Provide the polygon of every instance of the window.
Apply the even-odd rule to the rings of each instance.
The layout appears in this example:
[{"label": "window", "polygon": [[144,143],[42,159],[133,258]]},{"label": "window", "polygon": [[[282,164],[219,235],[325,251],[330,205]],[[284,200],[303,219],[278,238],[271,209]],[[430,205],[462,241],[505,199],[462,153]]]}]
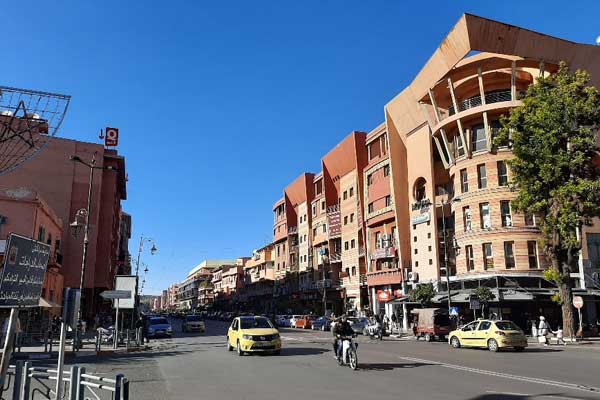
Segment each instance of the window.
[{"label": "window", "polygon": [[322,232],[325,233],[326,233],[327,229],[326,228],[326,224],[323,224],[322,227]]},{"label": "window", "polygon": [[304,238],[305,243],[307,240],[307,236],[305,233]]},{"label": "window", "polygon": [[352,186],[349,190],[349,197],[352,197],[353,195],[354,189]]},{"label": "window", "polygon": [[428,260],[430,266],[431,265],[433,264],[433,260],[431,259]]},{"label": "window", "polygon": [[356,274],[356,266],[352,266],[352,276],[355,276]]},{"label": "window", "polygon": [[350,216],[350,222],[352,223],[354,220],[354,213],[351,213]]},{"label": "window", "polygon": [[373,182],[373,176],[374,175],[370,174],[368,175],[367,176],[367,186],[370,186]]},{"label": "window", "polygon": [[428,232],[427,237],[429,240],[431,237],[431,232]]},{"label": "window", "polygon": [[414,252],[415,255],[418,254],[418,249],[416,248],[415,247]]},{"label": "window", "polygon": [[418,267],[419,265],[418,261],[415,261],[415,267]]},{"label": "window", "polygon": [[414,192],[413,194],[416,201],[420,201],[426,198],[426,180],[422,177],[417,179],[414,185]]},{"label": "window", "polygon": [[317,236],[317,228],[313,228],[313,237]]},{"label": "window", "polygon": [[462,169],[460,172],[461,192],[461,193],[465,193],[468,192],[468,176],[467,171],[466,169]]},{"label": "window", "polygon": [[465,155],[465,148],[463,143],[462,138],[460,134],[457,134],[455,137],[455,147],[456,151],[455,155],[458,157],[461,157]]},{"label": "window", "polygon": [[494,268],[493,254],[492,243],[483,243],[482,246],[483,254],[483,258],[484,268],[485,270]]},{"label": "window", "polygon": [[487,139],[485,129],[483,124],[472,126],[471,139],[473,152],[475,152],[487,150]]},{"label": "window", "polygon": [[344,244],[344,249],[347,250],[349,249],[349,244],[347,240]]},{"label": "window", "polygon": [[386,177],[390,175],[390,165],[388,164],[383,167],[383,171],[384,177]]},{"label": "window", "polygon": [[348,221],[348,216],[344,216],[344,225],[347,225]]},{"label": "window", "polygon": [[533,214],[525,214],[524,218],[525,220],[525,225],[528,226],[536,226],[535,215]]},{"label": "window", "polygon": [[478,188],[481,189],[485,189],[487,186],[487,179],[486,168],[485,164],[480,164],[477,166],[478,180]]},{"label": "window", "polygon": [[45,228],[44,226],[40,226],[38,229],[38,236],[37,240],[40,242],[44,242],[45,241],[46,233]]},{"label": "window", "polygon": [[479,207],[480,209],[480,216],[481,228],[483,229],[487,229],[491,228],[491,221],[489,203],[480,203]]},{"label": "window", "polygon": [[430,244],[428,247],[428,251],[431,252],[432,251],[432,247]]},{"label": "window", "polygon": [[373,203],[369,203],[368,206],[368,212],[369,214],[374,212],[374,205]]},{"label": "window", "polygon": [[347,191],[344,191],[343,194],[343,199],[346,200],[348,198]]},{"label": "window", "polygon": [[507,186],[508,184],[508,175],[507,166],[505,161],[498,161],[497,163],[498,179],[498,186]]},{"label": "window", "polygon": [[529,268],[532,269],[537,269],[538,267],[537,246],[537,242],[535,241],[527,241],[528,255]]},{"label": "window", "polygon": [[501,212],[502,226],[504,227],[508,227],[512,226],[512,219],[510,207],[510,202],[508,201],[501,201],[500,204],[501,208]]},{"label": "window", "polygon": [[279,258],[280,254],[280,246],[277,246],[277,255]]},{"label": "window", "polygon": [[352,239],[351,242],[351,248],[354,249],[355,247],[355,239]]},{"label": "window", "polygon": [[507,269],[513,269],[515,268],[514,247],[514,242],[512,241],[508,241],[504,242],[504,248],[505,264]]},{"label": "window", "polygon": [[285,242],[282,246],[282,251],[285,251]]},{"label": "window", "polygon": [[469,233],[472,229],[472,222],[471,211],[469,206],[465,206],[467,207],[463,207],[463,217],[464,231]]},{"label": "window", "polygon": [[385,133],[381,136],[381,141],[382,147],[385,151],[388,147],[387,142],[387,134]]},{"label": "window", "polygon": [[312,207],[312,215],[315,216],[317,212],[317,209],[316,204],[313,204]]},{"label": "window", "polygon": [[479,325],[478,329],[476,330],[483,331],[487,331],[491,326],[491,322],[489,321],[482,321]]},{"label": "window", "polygon": [[385,198],[385,203],[386,207],[391,206],[391,195],[387,195]]},{"label": "window", "polygon": [[379,232],[377,232],[375,236],[375,247],[378,249],[382,247],[381,238],[381,233]]},{"label": "window", "polygon": [[414,242],[417,242],[417,236],[414,236],[413,239]]},{"label": "window", "polygon": [[474,264],[473,249],[472,245],[467,245],[466,247],[465,245],[466,265],[467,271],[473,271],[474,269]]},{"label": "window", "polygon": [[391,241],[392,239],[392,244],[395,245],[397,241],[397,229],[398,228],[394,227],[392,229],[392,236]]}]

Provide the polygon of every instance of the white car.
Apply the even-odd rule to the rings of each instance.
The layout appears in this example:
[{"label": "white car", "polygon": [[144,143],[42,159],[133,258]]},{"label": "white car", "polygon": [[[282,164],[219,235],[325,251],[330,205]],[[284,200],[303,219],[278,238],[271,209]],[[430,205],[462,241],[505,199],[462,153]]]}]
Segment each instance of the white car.
[{"label": "white car", "polygon": [[302,319],[302,315],[293,315],[290,320],[290,327],[295,328],[296,328],[296,322],[300,319]]}]

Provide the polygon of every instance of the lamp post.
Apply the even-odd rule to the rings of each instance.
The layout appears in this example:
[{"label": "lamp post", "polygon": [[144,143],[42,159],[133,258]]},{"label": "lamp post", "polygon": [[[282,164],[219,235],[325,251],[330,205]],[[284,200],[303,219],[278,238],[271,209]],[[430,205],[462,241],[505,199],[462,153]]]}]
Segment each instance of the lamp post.
[{"label": "lamp post", "polygon": [[[135,318],[138,313],[139,301],[139,293],[140,289],[139,284],[139,272],[141,255],[144,247],[144,243],[152,243],[152,246],[150,250],[151,255],[154,255],[158,250],[153,239],[142,236],[140,238],[137,260],[136,265],[136,283],[135,290],[134,307],[134,311],[132,314],[132,327],[135,323]],[[145,278],[141,285],[142,290],[145,282]],[[145,270],[146,274],[148,270],[146,266]]]},{"label": "lamp post", "polygon": [[[92,192],[94,176],[94,170],[115,170],[117,169],[111,166],[103,167],[96,166],[96,158],[97,152],[94,153],[90,162],[86,162],[76,155],[71,155],[69,160],[83,165],[89,168],[89,179],[87,203],[86,208],[79,209],[75,215],[75,220],[70,225],[74,236],[77,236],[78,230],[83,227],[84,233],[83,248],[79,288],[81,299],[78,311],[78,325],[81,326],[82,316],[82,311],[84,296],[83,288],[88,249],[89,245],[89,237],[90,225],[89,223],[91,210]],[[79,338],[79,329],[77,329],[73,345],[74,349]],[[85,219],[83,223],[79,222],[81,218]]]}]

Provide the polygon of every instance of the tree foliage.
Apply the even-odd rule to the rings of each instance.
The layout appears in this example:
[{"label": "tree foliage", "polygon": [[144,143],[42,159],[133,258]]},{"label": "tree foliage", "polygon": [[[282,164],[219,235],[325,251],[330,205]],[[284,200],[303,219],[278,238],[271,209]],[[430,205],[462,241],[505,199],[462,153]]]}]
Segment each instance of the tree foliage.
[{"label": "tree foliage", "polygon": [[473,290],[473,295],[477,296],[479,300],[482,307],[482,316],[486,317],[485,316],[485,308],[488,306],[489,302],[493,301],[494,300],[496,296],[495,295],[489,287],[484,286],[480,286]]},{"label": "tree foliage", "polygon": [[566,336],[571,335],[573,328],[573,318],[571,304],[572,283],[568,278],[570,272],[576,270],[578,255],[582,245],[578,230],[592,218],[600,215],[600,171],[592,162],[598,151],[597,136],[600,125],[600,96],[597,89],[589,85],[590,77],[588,73],[580,70],[571,73],[565,63],[561,63],[557,73],[548,77],[540,77],[535,84],[530,85],[520,107],[513,109],[509,117],[502,118],[502,127],[495,140],[495,144],[510,142],[514,156],[509,162],[512,175],[512,184],[518,195],[512,203],[514,210],[536,215],[542,235],[541,243],[555,270],[554,276],[561,278],[554,281],[558,286],[562,303],[564,331]]},{"label": "tree foliage", "polygon": [[411,301],[420,303],[423,307],[424,306],[430,303],[436,294],[434,287],[432,283],[425,284],[421,284],[411,290],[409,297]]}]

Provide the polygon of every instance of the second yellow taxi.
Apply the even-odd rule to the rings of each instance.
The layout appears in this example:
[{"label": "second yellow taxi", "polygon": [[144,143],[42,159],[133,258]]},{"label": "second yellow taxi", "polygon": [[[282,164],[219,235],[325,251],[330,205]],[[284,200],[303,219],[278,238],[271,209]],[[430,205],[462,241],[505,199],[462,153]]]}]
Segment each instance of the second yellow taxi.
[{"label": "second yellow taxi", "polygon": [[513,348],[517,351],[523,351],[527,346],[527,340],[525,335],[521,329],[511,321],[503,320],[499,321],[482,319],[472,322],[456,330],[449,333],[449,343],[453,348],[468,347],[475,347],[488,348],[490,351],[495,352],[502,348]]}]

